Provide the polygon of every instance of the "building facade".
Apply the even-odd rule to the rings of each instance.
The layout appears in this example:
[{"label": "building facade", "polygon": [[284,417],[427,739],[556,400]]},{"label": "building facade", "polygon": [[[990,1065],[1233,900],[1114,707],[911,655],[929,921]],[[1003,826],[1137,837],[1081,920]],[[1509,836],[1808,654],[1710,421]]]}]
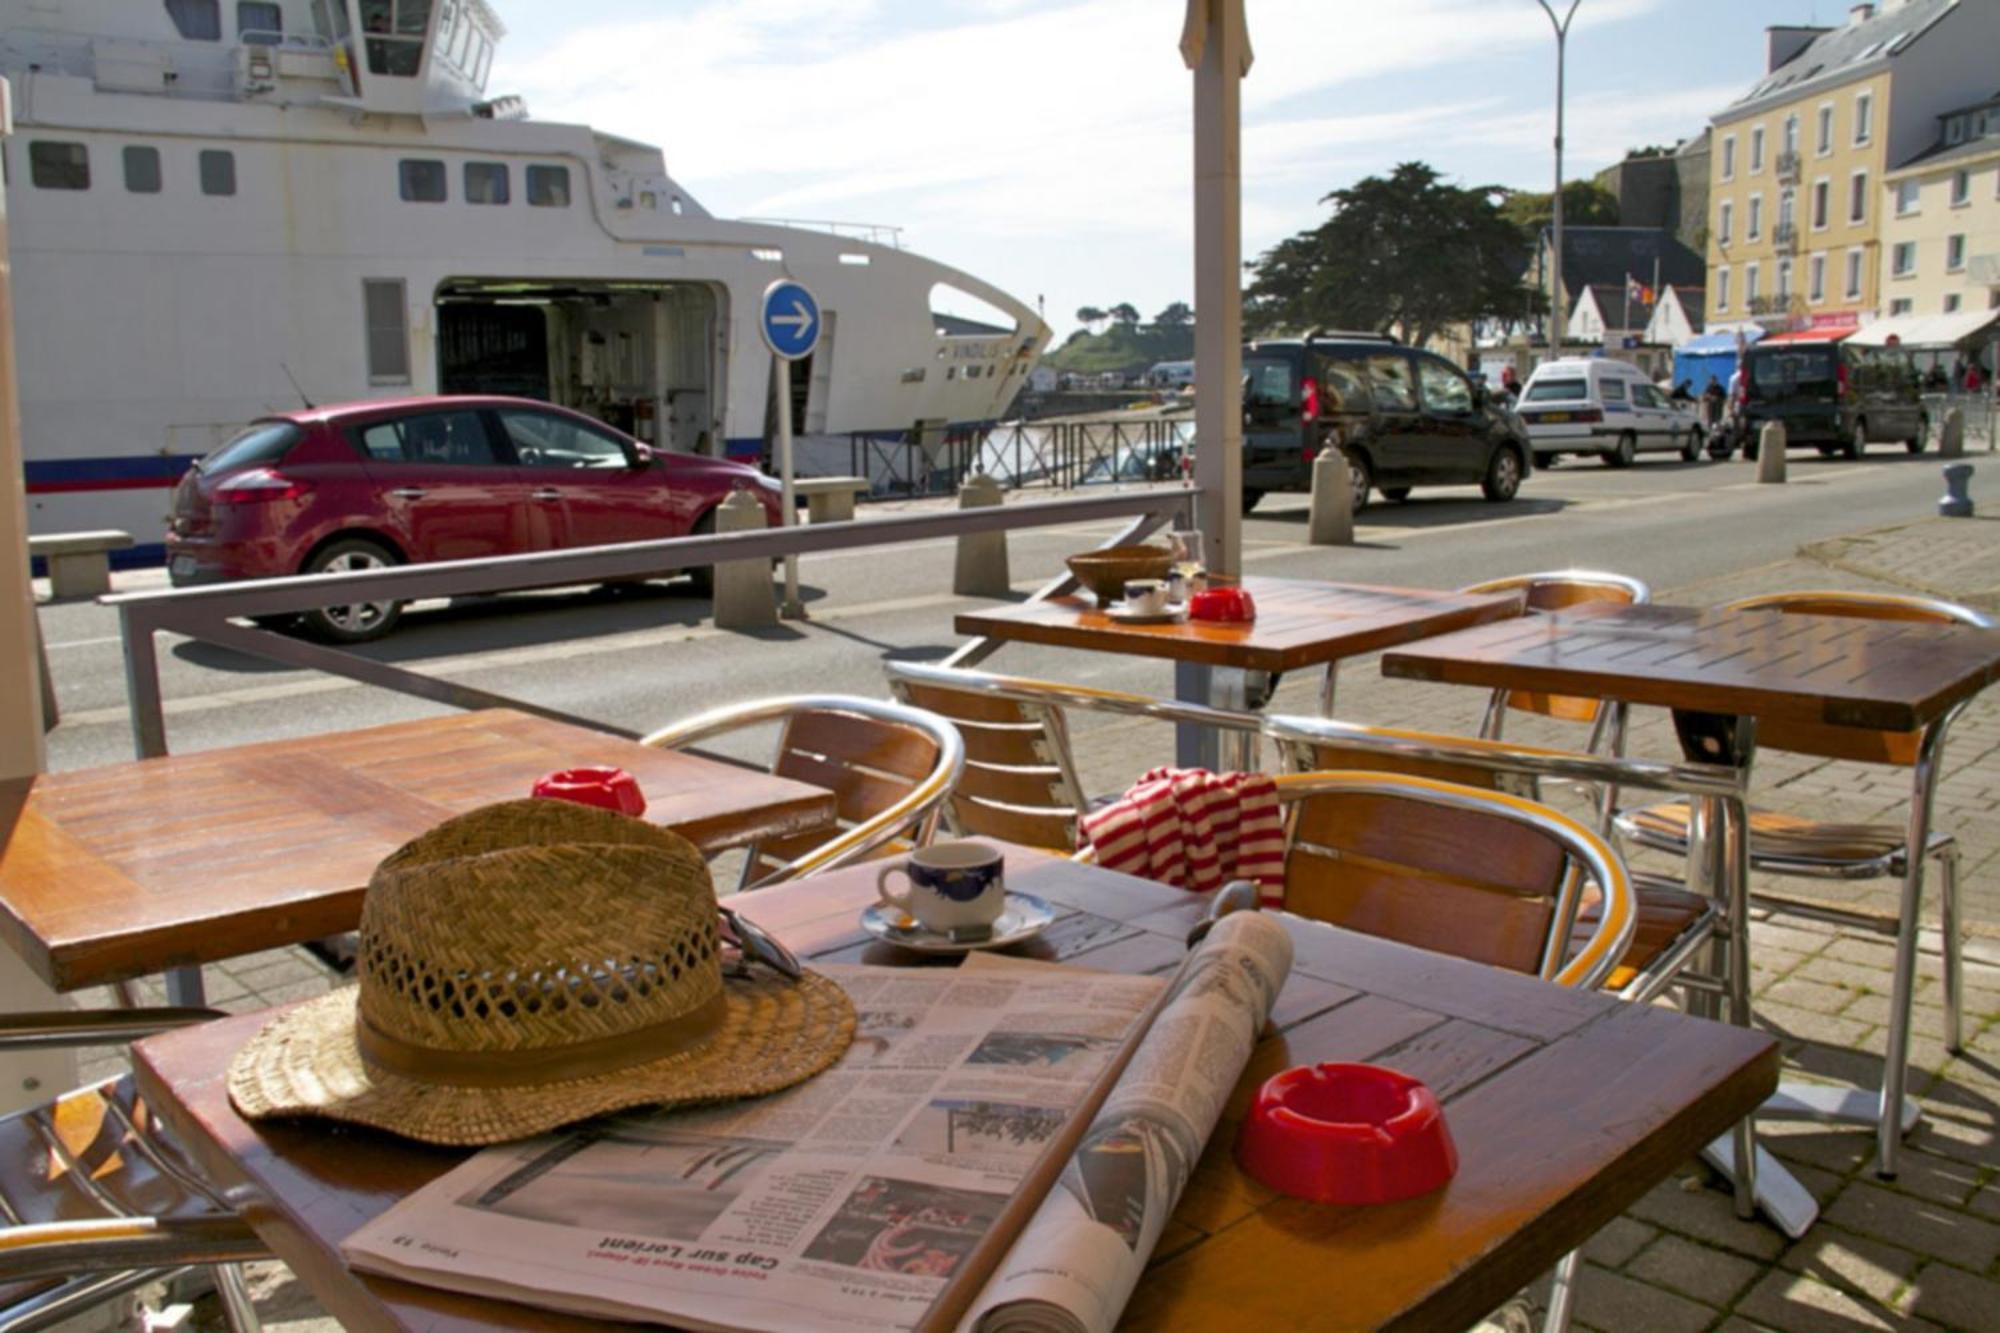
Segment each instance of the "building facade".
[{"label": "building facade", "polygon": [[1886,175],[1880,283],[1886,315],[1937,315],[2000,308],[2000,94],[1941,115],[1935,144]]},{"label": "building facade", "polygon": [[1934,141],[1938,116],[1992,90],[1992,52],[2000,49],[2000,5],[1987,0],[1890,0],[1882,5],[1855,5],[1841,28],[1772,28],[1767,31],[1767,75],[1747,95],[1714,116],[1707,246],[1707,319],[1711,325],[1751,318],[1771,329],[1854,326],[1888,314],[1882,287],[1885,180],[1890,167],[1915,157]]}]

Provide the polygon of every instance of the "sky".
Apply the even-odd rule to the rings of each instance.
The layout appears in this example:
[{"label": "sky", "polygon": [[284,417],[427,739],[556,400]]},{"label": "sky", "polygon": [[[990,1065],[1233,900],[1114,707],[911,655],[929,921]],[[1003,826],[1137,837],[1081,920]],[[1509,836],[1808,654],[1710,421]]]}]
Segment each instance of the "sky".
[{"label": "sky", "polygon": [[[523,94],[536,119],[577,121],[663,147],[669,172],[715,215],[830,220],[900,226],[904,247],[970,272],[1043,309],[1059,340],[1074,327],[1077,308],[1130,302],[1148,317],[1176,299],[1192,301],[1192,79],[1177,51],[1185,5],[1178,0],[592,0],[491,0],[508,28],[488,90]],[[1553,174],[1554,37],[1536,0],[1245,0],[1255,62],[1243,86],[1242,217],[1245,260],[1326,217],[1325,194],[1405,161],[1424,160],[1457,182],[1548,190]],[[1568,44],[1565,176],[1585,176],[1621,158],[1627,148],[1689,137],[1761,76],[1766,25],[1845,21],[1839,0],[1580,0]]]}]

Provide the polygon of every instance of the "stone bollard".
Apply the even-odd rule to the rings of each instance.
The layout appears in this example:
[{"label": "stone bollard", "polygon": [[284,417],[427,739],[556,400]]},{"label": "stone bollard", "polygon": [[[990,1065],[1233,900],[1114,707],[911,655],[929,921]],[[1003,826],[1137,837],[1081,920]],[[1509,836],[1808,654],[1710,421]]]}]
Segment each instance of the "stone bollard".
[{"label": "stone bollard", "polygon": [[[958,538],[953,589],[956,595],[1006,598],[1011,592],[1007,539],[1004,531],[963,534]],[[1004,503],[1002,488],[995,478],[983,473],[967,476],[959,491],[960,510],[997,506]]]},{"label": "stone bollard", "polygon": [[1759,483],[1786,483],[1787,437],[1785,428],[1781,422],[1771,421],[1763,425],[1759,438]]},{"label": "stone bollard", "polygon": [[[714,622],[717,628],[735,630],[766,628],[778,624],[775,590],[768,558],[759,559],[718,563],[714,568]],[[763,506],[746,491],[736,491],[717,510],[717,534],[764,529],[768,524]]]},{"label": "stone bollard", "polygon": [[1963,408],[1952,407],[1946,413],[1940,435],[1940,456],[1946,458],[1962,458],[1964,451],[1965,422]]},{"label": "stone bollard", "polygon": [[1313,545],[1351,545],[1354,541],[1354,524],[1352,482],[1345,454],[1339,448],[1325,448],[1313,461],[1308,542]]},{"label": "stone bollard", "polygon": [[1938,502],[1938,511],[1941,517],[1974,517],[1974,504],[1969,494],[1969,483],[1975,467],[1967,462],[1946,466],[1943,470],[1947,492]]}]

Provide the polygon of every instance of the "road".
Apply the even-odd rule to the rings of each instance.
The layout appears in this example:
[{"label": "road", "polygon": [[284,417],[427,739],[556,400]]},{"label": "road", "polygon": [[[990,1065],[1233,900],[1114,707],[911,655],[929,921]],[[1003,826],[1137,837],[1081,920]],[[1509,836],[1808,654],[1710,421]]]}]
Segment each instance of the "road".
[{"label": "road", "polygon": [[[749,636],[718,631],[704,621],[708,605],[671,582],[617,594],[600,590],[521,595],[413,609],[392,637],[364,650],[373,656],[637,730],[729,701],[808,690],[882,694],[881,661],[939,656],[953,644],[952,610],[950,542],[804,558],[801,581],[813,620]],[[1789,557],[1802,542],[1928,514],[1942,489],[1937,461],[1878,449],[1857,463],[1793,455],[1788,486],[1757,486],[1754,465],[1647,460],[1624,472],[1578,462],[1535,474],[1512,505],[1487,505],[1469,488],[1421,492],[1408,504],[1377,503],[1361,515],[1353,548],[1306,548],[1304,496],[1269,496],[1246,526],[1246,565],[1254,572],[1447,588],[1503,573],[1576,565],[1608,568],[1647,579],[1656,592]],[[422,701],[314,673],[281,669],[206,645],[163,639],[161,656],[170,745],[177,752],[372,724],[437,711]],[[65,720],[50,738],[50,767],[67,769],[125,759],[132,753],[115,616],[96,604],[66,604],[41,610]],[[1011,647],[992,660],[995,668],[1163,695],[1172,687],[1165,663]],[[1010,573],[1023,594],[1059,571],[1062,556],[1096,543],[1111,524],[1014,535]],[[121,576],[121,586],[158,585],[158,573]]]}]

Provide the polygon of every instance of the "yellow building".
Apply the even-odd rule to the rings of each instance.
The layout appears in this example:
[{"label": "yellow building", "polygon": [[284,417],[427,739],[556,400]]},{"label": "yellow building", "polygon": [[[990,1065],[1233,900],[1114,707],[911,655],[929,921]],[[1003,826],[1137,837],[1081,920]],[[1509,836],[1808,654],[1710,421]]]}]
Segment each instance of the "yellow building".
[{"label": "yellow building", "polygon": [[1880,280],[1885,314],[1926,316],[2000,309],[2000,95],[1941,115],[1935,144],[1886,175]]},{"label": "yellow building", "polygon": [[1880,6],[1857,4],[1839,28],[1777,27],[1767,30],[1767,74],[1748,94],[1714,116],[1706,261],[1708,327],[1753,320],[1771,330],[1859,325],[1888,312],[1881,288],[1881,242],[1889,166],[1910,161],[1932,143],[1940,114],[1993,91],[1992,53],[2000,48],[2000,4],[1989,0],[1891,0]]}]

